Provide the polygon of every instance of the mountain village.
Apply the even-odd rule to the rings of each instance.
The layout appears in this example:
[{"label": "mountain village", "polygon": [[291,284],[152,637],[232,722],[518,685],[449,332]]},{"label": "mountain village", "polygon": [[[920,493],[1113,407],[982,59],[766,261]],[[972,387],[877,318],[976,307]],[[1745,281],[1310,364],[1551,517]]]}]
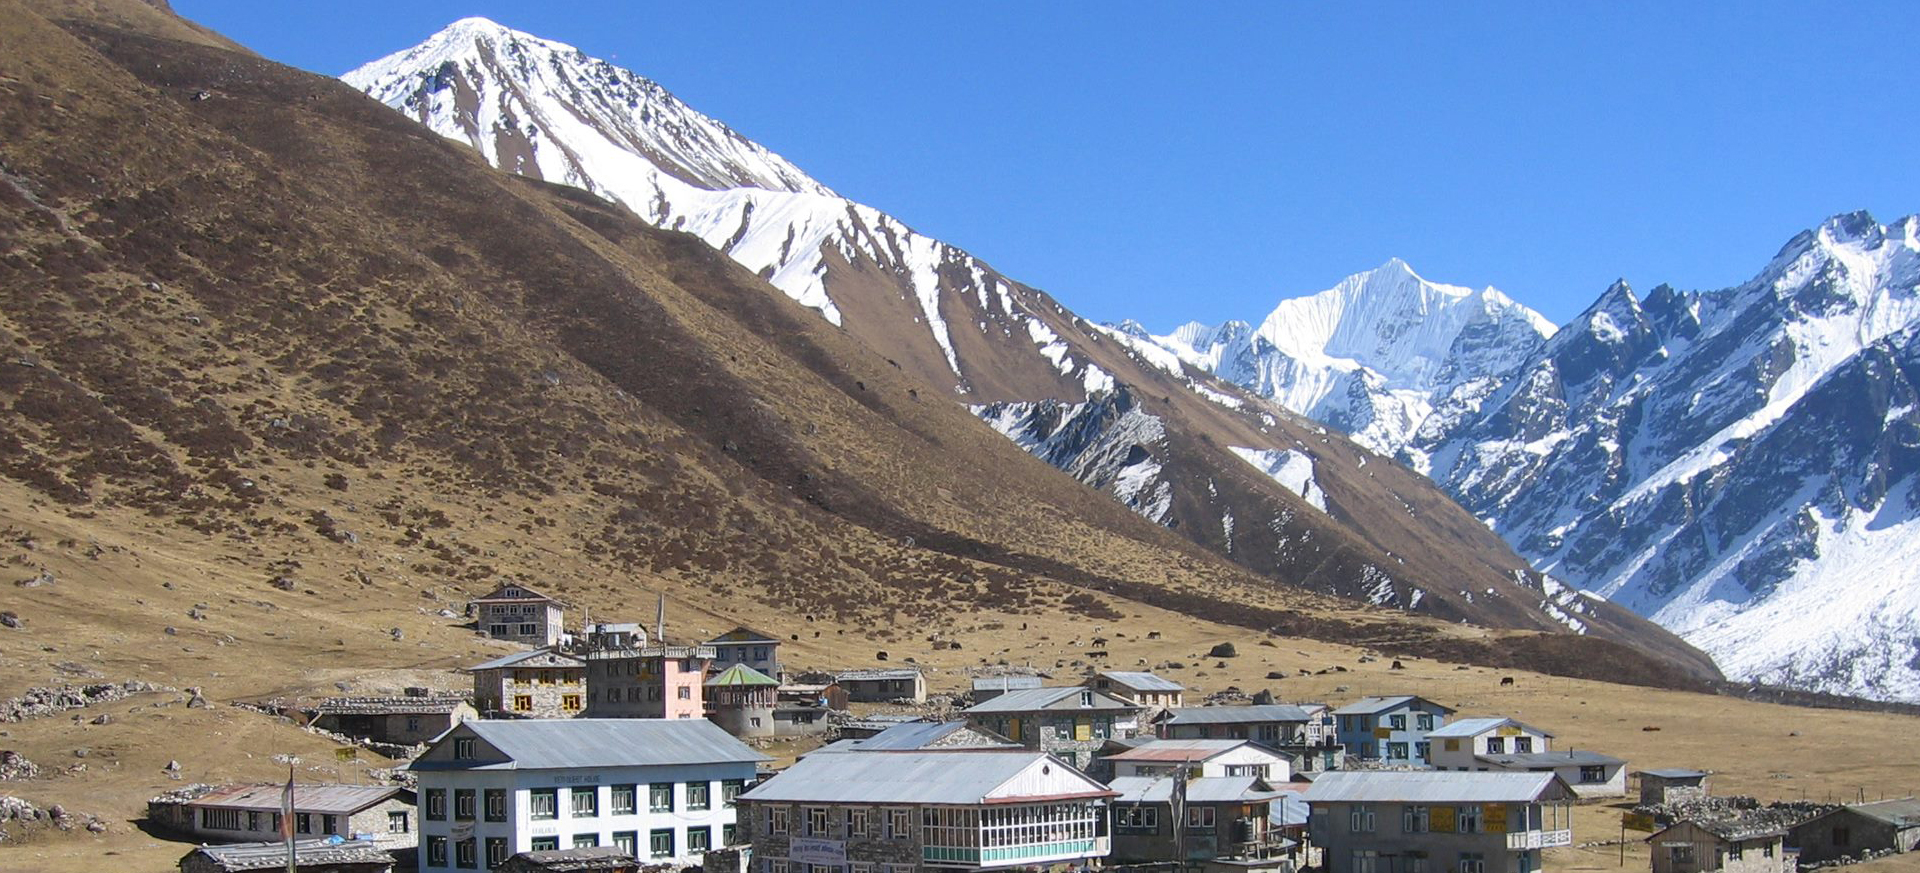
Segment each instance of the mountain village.
[{"label": "mountain village", "polygon": [[[385,785],[310,784],[192,785],[152,799],[147,820],[179,839],[202,841],[179,861],[183,873],[292,869],[338,873],[447,870],[756,873],[918,873],[922,871],[1180,871],[1190,873],[1524,873],[1547,869],[1542,852],[1607,838],[1648,843],[1652,873],[1791,873],[1920,849],[1920,799],[1770,804],[1711,793],[1712,773],[1696,769],[1635,769],[1622,758],[1562,741],[1552,729],[1495,713],[1462,713],[1409,687],[1352,690],[1351,700],[1278,702],[1270,691],[1199,693],[1149,670],[1114,670],[1083,662],[1066,671],[1003,664],[969,671],[962,687],[931,680],[911,656],[889,669],[797,670],[782,662],[781,637],[742,626],[699,642],[669,643],[663,597],[652,625],[586,621],[569,631],[566,606],[530,586],[511,582],[468,604],[474,634],[526,647],[469,667],[471,694],[409,689],[405,695],[246,703],[343,742],[343,760],[367,750],[396,759]],[[1575,805],[1619,807],[1620,834],[1575,834]],[[1233,643],[1220,643],[1207,657],[1237,658]]]}]

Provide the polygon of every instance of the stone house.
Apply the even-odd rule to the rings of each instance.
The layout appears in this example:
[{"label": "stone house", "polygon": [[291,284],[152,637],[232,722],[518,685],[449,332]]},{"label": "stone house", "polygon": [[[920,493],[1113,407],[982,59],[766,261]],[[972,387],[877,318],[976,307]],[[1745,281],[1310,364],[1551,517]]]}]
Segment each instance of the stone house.
[{"label": "stone house", "polygon": [[521,643],[536,647],[550,647],[560,643],[563,631],[564,609],[559,602],[520,583],[506,583],[485,596],[469,602],[469,611],[476,617],[476,627],[479,633],[490,638]]},{"label": "stone house", "polygon": [[777,678],[782,674],[778,658],[779,640],[745,627],[738,627],[705,642],[705,645],[715,649],[712,670],[721,671],[736,664],[743,664],[767,676]]},{"label": "stone house", "polygon": [[[413,792],[397,786],[378,786],[296,783],[293,791],[295,839],[322,839],[331,835],[369,843],[385,849],[411,849],[416,843]],[[284,785],[264,783],[198,787],[157,797],[148,802],[147,820],[161,827],[208,842],[272,841],[280,839]]]},{"label": "stone house", "polygon": [[1920,800],[1905,798],[1848,805],[1825,813],[1789,829],[1787,844],[1797,849],[1800,863],[1810,865],[1844,857],[1858,859],[1868,852],[1908,853],[1920,848]]},{"label": "stone house", "polygon": [[1151,712],[1184,706],[1184,688],[1181,684],[1149,672],[1119,671],[1102,671],[1088,678],[1083,684],[1087,687],[1141,705]]},{"label": "stone house", "polygon": [[1692,769],[1669,768],[1639,771],[1634,774],[1639,779],[1639,790],[1640,804],[1650,806],[1701,799],[1709,795],[1709,772]]},{"label": "stone house", "polygon": [[914,703],[925,703],[927,691],[924,675],[918,669],[877,669],[844,671],[836,675],[835,681],[846,693],[849,700],[857,702],[890,702],[896,700],[907,700]]},{"label": "stone house", "polygon": [[1031,749],[1052,753],[1082,769],[1091,765],[1095,755],[1109,739],[1123,739],[1135,736],[1143,707],[1089,688],[1072,686],[1032,689],[1006,693],[970,707],[963,712],[969,722]]},{"label": "stone house", "polygon": [[494,869],[494,873],[638,873],[641,865],[632,854],[610,846],[522,852],[509,857],[507,861]]},{"label": "stone house", "polygon": [[698,865],[707,849],[735,842],[735,798],[756,775],[758,764],[768,760],[705,719],[578,719],[467,721],[441,738],[408,766],[418,779],[419,867],[424,871],[496,868],[518,853],[607,846],[656,865]]},{"label": "stone house", "polygon": [[[286,844],[281,841],[204,846],[193,849],[178,861],[180,873],[241,873],[245,871],[286,871],[288,862]],[[380,847],[356,841],[335,844],[323,841],[297,841],[294,848],[296,870],[300,873],[390,873],[394,866],[393,856]]]},{"label": "stone house", "polygon": [[585,708],[586,691],[586,664],[584,660],[554,650],[537,650],[507,655],[469,668],[474,684],[474,708],[486,717],[564,718],[580,714]]},{"label": "stone house", "polygon": [[1443,725],[1454,709],[1412,694],[1386,697],[1368,697],[1334,710],[1338,738],[1348,757],[1380,763],[1421,767],[1430,765],[1427,734]]},{"label": "stone house", "polygon": [[1645,838],[1651,847],[1651,870],[1655,873],[1794,873],[1797,859],[1785,849],[1785,829],[1769,824],[1748,824],[1737,820],[1683,819]]},{"label": "stone house", "polygon": [[431,693],[426,689],[409,689],[408,695],[397,697],[338,697],[324,699],[313,707],[312,726],[376,743],[397,746],[412,746],[427,742],[456,725],[477,718],[479,714],[464,696]]},{"label": "stone house", "polygon": [[1529,873],[1542,869],[1541,850],[1572,845],[1572,790],[1551,773],[1376,771],[1334,771],[1319,775],[1302,795],[1311,808],[1310,837],[1322,854],[1326,873]]},{"label": "stone house", "polygon": [[1466,771],[1554,772],[1582,798],[1623,797],[1626,793],[1625,760],[1587,750],[1553,750],[1554,734],[1509,718],[1493,717],[1460,719],[1429,732],[1430,760],[1436,769]]},{"label": "stone house", "polygon": [[790,873],[837,868],[852,873],[915,873],[933,868],[971,870],[1051,867],[1059,863],[1080,866],[1109,855],[1105,801],[1115,793],[1049,754],[1029,750],[856,751],[810,755],[740,796],[743,825],[750,829],[755,873]]},{"label": "stone house", "polygon": [[653,645],[637,649],[599,649],[586,652],[587,716],[597,718],[699,719],[705,717],[704,684],[714,652],[710,647]]}]

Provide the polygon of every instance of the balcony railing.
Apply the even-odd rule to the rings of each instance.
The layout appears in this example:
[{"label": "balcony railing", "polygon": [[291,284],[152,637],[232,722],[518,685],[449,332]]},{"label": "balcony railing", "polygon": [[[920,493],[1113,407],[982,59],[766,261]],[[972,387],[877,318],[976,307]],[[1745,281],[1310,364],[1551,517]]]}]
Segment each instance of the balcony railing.
[{"label": "balcony railing", "polygon": [[1558,829],[1554,830],[1532,830],[1511,832],[1507,834],[1507,849],[1512,850],[1535,850],[1539,849],[1570,846],[1572,842],[1572,833],[1570,829]]},{"label": "balcony railing", "polygon": [[1110,849],[1108,837],[1058,841],[1020,845],[982,848],[925,846],[922,851],[923,861],[933,865],[978,866],[984,867],[1014,864],[1038,864],[1091,856],[1104,856]]}]

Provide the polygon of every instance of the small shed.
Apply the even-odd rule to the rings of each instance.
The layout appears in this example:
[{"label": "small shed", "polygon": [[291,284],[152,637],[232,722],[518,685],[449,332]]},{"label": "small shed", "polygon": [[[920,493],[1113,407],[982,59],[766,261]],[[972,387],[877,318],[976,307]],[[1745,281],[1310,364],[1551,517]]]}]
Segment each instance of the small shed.
[{"label": "small shed", "polygon": [[1681,820],[1645,838],[1651,847],[1651,873],[1791,873],[1795,868],[1795,857],[1784,847],[1786,829],[1762,820],[1745,820],[1736,816],[1722,818],[1704,817]]},{"label": "small shed", "polygon": [[1708,783],[1709,773],[1700,770],[1671,768],[1637,771],[1634,775],[1640,780],[1640,805],[1659,805],[1703,798],[1709,794]]},{"label": "small shed", "polygon": [[527,851],[515,854],[495,869],[496,873],[636,873],[640,866],[636,858],[617,847],[602,846],[554,850]]},{"label": "small shed", "polygon": [[1920,849],[1920,800],[1909,797],[1898,799],[1847,805],[1822,814],[1790,829],[1788,843],[1799,848],[1801,863],[1813,864],[1845,857],[1859,860],[1866,852],[1886,852],[1906,853]]},{"label": "small shed", "polygon": [[[387,850],[362,841],[309,841],[296,843],[294,849],[295,869],[301,873],[391,873],[395,860]],[[178,863],[181,873],[238,873],[242,871],[282,871],[287,869],[287,848],[285,842],[242,843],[199,847],[187,853]]]},{"label": "small shed", "polygon": [[839,673],[834,681],[846,691],[849,700],[859,702],[889,702],[897,700],[905,700],[914,703],[924,703],[926,698],[926,682],[922,673],[914,669],[878,669],[874,670],[852,670]]}]

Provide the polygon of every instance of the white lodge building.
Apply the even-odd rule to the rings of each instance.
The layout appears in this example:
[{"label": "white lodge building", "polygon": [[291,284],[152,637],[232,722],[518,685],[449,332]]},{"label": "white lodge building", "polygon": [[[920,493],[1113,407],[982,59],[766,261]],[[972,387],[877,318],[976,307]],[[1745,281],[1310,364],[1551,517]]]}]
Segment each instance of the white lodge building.
[{"label": "white lodge building", "polygon": [[736,835],[734,800],[765,758],[706,720],[558,719],[467,721],[444,734],[408,768],[418,777],[419,867],[421,871],[493,869],[518,852],[597,846],[618,846],[646,864],[698,865],[706,849],[745,841],[745,834]]},{"label": "white lodge building", "polygon": [[856,751],[811,755],[740,796],[745,826],[751,826],[754,873],[801,873],[839,869],[852,873],[908,873],[936,869],[975,870],[1038,868],[1105,857],[1110,851],[1106,801],[1117,794],[1048,753],[1021,749],[992,748],[900,751]]}]

